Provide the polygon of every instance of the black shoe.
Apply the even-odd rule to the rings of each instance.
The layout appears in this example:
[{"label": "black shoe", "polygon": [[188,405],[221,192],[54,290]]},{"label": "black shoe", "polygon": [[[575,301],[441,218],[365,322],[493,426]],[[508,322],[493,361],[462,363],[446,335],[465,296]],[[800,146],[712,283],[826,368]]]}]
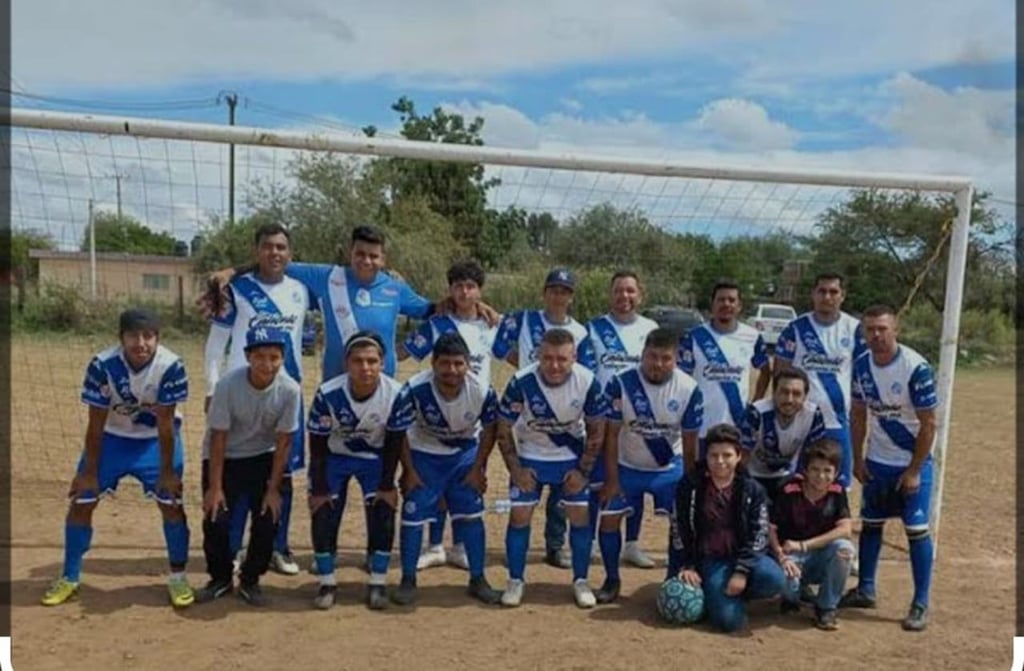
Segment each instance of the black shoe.
[{"label": "black shoe", "polygon": [[399,605],[409,605],[415,602],[417,595],[417,586],[415,578],[409,579],[403,578],[399,586],[395,589],[391,595],[391,601]]},{"label": "black shoe", "polygon": [[824,631],[835,631],[839,628],[837,616],[837,612],[834,608],[830,610],[816,610],[815,615],[815,627]]},{"label": "black shoe", "polygon": [[267,605],[267,600],[262,591],[258,583],[249,585],[241,584],[238,590],[239,596],[250,605],[256,607],[263,607]]},{"label": "black shoe", "polygon": [[233,591],[233,583],[231,580],[223,581],[217,581],[210,579],[204,587],[195,592],[195,603],[207,603],[230,593]]},{"label": "black shoe", "polygon": [[917,604],[913,604],[910,609],[908,614],[902,623],[902,628],[906,631],[920,632],[926,629],[928,621],[928,607]]},{"label": "black shoe", "polygon": [[471,578],[467,590],[469,594],[480,601],[488,605],[495,605],[500,602],[501,594],[490,586],[485,577],[482,576],[478,578]]},{"label": "black shoe", "polygon": [[607,578],[600,588],[595,592],[595,599],[598,604],[607,604],[616,600],[620,594],[621,586],[621,581],[617,580],[607,580]]},{"label": "black shoe", "polygon": [[873,609],[877,606],[875,597],[860,592],[858,588],[852,588],[840,599],[839,606],[841,608]]},{"label": "black shoe", "polygon": [[800,608],[799,602],[795,602],[784,599],[780,603],[780,614],[786,615],[799,612]]},{"label": "black shoe", "polygon": [[572,565],[571,559],[566,552],[560,550],[548,550],[545,554],[545,563],[555,568],[564,569],[569,569]]},{"label": "black shoe", "polygon": [[800,602],[813,605],[817,600],[817,595],[811,587],[810,585],[805,584],[800,586],[799,597]]},{"label": "black shoe", "polygon": [[324,610],[328,610],[335,604],[337,588],[336,585],[327,585],[323,584],[319,586],[317,594],[313,600],[313,604],[316,609]]},{"label": "black shoe", "polygon": [[383,585],[368,585],[367,590],[367,605],[370,610],[382,610],[386,608],[388,600],[386,587]]}]

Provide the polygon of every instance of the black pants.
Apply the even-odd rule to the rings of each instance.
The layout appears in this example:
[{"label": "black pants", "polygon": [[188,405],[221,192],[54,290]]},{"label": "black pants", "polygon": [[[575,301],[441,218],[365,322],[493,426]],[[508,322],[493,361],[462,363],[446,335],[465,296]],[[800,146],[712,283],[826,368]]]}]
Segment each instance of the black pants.
[{"label": "black pants", "polygon": [[769,505],[774,505],[782,490],[782,486],[787,482],[788,477],[769,478],[755,477],[756,481],[761,484],[769,500]]},{"label": "black pants", "polygon": [[[248,502],[251,518],[249,541],[245,560],[240,570],[240,580],[243,585],[254,585],[269,567],[277,526],[270,511],[261,515],[261,509],[266,491],[267,483],[271,476],[274,453],[265,453],[258,456],[238,459],[225,459],[222,484],[227,510],[218,511],[214,519],[204,518],[203,526],[204,540],[203,546],[209,575],[216,582],[228,582],[232,579],[233,558],[230,546],[231,511],[244,500]],[[209,460],[204,460],[202,468],[202,483],[204,494],[209,490]]]}]

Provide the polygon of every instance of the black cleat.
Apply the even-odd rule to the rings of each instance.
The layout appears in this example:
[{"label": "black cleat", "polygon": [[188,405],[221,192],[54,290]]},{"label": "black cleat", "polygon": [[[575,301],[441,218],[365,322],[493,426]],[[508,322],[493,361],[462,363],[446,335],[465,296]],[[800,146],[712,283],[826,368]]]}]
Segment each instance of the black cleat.
[{"label": "black cleat", "polygon": [[478,578],[471,578],[467,590],[470,595],[482,602],[488,605],[495,605],[500,602],[501,594],[490,586],[485,577],[482,576]]},{"label": "black cleat", "polygon": [[569,569],[572,565],[570,556],[561,549],[557,550],[548,550],[545,554],[545,563],[555,568],[564,569]]},{"label": "black cleat", "polygon": [[205,603],[210,602],[228,594],[233,591],[233,584],[232,580],[222,581],[209,580],[205,586],[195,592],[195,603]]},{"label": "black cleat", "polygon": [[783,599],[780,603],[780,614],[786,615],[799,612],[800,610],[800,603]]},{"label": "black cleat", "polygon": [[800,602],[812,605],[816,603],[817,599],[817,595],[810,585],[805,584],[800,586],[799,597]]},{"label": "black cleat", "polygon": [[600,588],[595,593],[596,602],[599,604],[606,604],[614,602],[619,596],[621,589],[621,581],[617,580],[607,580],[607,578]]},{"label": "black cleat", "polygon": [[908,614],[902,622],[902,628],[906,631],[920,632],[926,629],[928,621],[928,611],[927,607],[917,604],[913,604],[910,609]]},{"label": "black cleat", "polygon": [[367,595],[366,600],[368,608],[372,610],[384,610],[387,606],[388,600],[386,587],[383,585],[368,585],[367,590]]},{"label": "black cleat", "polygon": [[263,607],[267,605],[267,599],[264,595],[258,583],[249,585],[241,584],[238,591],[240,597],[248,604],[255,607]]},{"label": "black cleat", "polygon": [[837,616],[837,610],[832,609],[828,610],[816,610],[815,615],[815,625],[819,630],[828,631],[836,631],[839,627]]},{"label": "black cleat", "polygon": [[403,578],[401,582],[391,595],[391,601],[399,605],[410,605],[415,602],[417,595],[417,586],[415,578],[408,579]]},{"label": "black cleat", "polygon": [[858,588],[852,588],[840,600],[839,607],[842,608],[874,609],[877,605],[875,597],[860,592]]}]

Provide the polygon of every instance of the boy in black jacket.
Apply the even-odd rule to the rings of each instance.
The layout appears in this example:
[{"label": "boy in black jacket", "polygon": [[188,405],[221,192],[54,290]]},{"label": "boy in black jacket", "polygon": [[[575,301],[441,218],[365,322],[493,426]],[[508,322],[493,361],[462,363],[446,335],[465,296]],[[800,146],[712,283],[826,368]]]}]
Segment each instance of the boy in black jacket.
[{"label": "boy in black jacket", "polygon": [[744,599],[768,598],[778,595],[784,586],[785,576],[780,566],[767,554],[769,539],[768,501],[763,488],[741,466],[741,435],[734,426],[720,424],[709,429],[706,436],[706,458],[698,464],[696,470],[681,480],[676,491],[675,514],[671,527],[669,578],[678,575],[689,584],[702,587],[708,616],[713,626],[728,632],[740,631],[746,624]]}]

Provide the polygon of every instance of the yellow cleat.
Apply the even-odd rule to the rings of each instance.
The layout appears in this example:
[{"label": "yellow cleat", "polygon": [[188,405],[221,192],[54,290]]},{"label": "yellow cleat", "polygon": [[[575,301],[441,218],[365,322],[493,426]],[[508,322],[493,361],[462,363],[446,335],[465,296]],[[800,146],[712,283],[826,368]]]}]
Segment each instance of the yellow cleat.
[{"label": "yellow cleat", "polygon": [[183,608],[192,605],[195,600],[195,595],[193,590],[185,578],[170,578],[168,585],[168,590],[172,606],[176,608]]},{"label": "yellow cleat", "polygon": [[80,583],[68,581],[65,577],[62,577],[54,582],[41,599],[41,604],[45,606],[54,606],[62,604],[69,600],[76,598],[78,594]]}]

